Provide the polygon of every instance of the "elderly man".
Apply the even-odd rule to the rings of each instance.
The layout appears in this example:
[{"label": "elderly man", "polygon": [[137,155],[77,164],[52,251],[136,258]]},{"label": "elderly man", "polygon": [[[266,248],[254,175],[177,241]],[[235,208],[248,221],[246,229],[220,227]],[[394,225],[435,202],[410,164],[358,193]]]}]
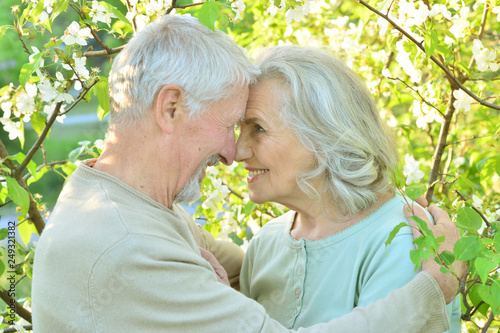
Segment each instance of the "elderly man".
[{"label": "elderly man", "polygon": [[[33,287],[33,303],[34,327],[38,333],[53,332],[289,332],[267,315],[262,306],[219,281],[212,266],[219,272],[220,267],[212,260],[212,265],[201,256],[198,246],[208,247],[229,271],[230,277],[237,277],[241,255],[228,244],[217,244],[198,228],[175,203],[197,199],[205,167],[219,162],[232,164],[235,154],[234,124],[244,115],[249,85],[258,73],[241,48],[219,31],[213,32],[203,26],[195,18],[173,16],[160,19],[145,28],[134,37],[114,61],[110,77],[111,116],[109,134],[104,151],[99,159],[80,164],[63,190],[49,222],[39,242],[35,260]],[[355,310],[349,315],[299,331],[304,332],[365,332],[378,330],[399,332],[442,331],[447,328],[443,290],[449,300],[457,285],[439,273],[438,267],[428,263],[425,269],[431,273],[421,273],[410,284],[368,307]],[[437,228],[450,225],[449,217],[436,218],[445,222]]]}]

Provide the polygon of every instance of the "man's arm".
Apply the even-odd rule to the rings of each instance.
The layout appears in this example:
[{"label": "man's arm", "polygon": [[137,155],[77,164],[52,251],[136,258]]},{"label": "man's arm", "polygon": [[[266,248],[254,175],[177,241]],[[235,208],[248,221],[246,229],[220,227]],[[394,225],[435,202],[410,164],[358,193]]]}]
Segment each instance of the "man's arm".
[{"label": "man's arm", "polygon": [[[405,206],[404,215],[409,217],[414,215],[427,222],[428,227],[433,233],[435,237],[445,236],[445,241],[440,246],[440,252],[445,251],[449,251],[453,252],[453,247],[460,237],[458,230],[454,223],[451,221],[447,212],[436,206],[431,206],[427,208],[428,212],[433,216],[435,222],[435,226],[429,222],[425,213],[420,207],[416,206],[411,209]],[[422,264],[422,270],[429,273],[436,280],[444,295],[447,304],[453,300],[457,293],[459,282],[451,273],[444,274],[440,272],[440,267],[431,256],[429,259]],[[465,274],[465,263],[457,261],[452,268],[460,278]],[[421,236],[420,232],[416,228],[412,228],[413,232],[414,238]],[[427,206],[427,201],[418,201],[423,207]],[[411,225],[416,226],[416,223],[409,218]]]},{"label": "man's arm", "polygon": [[244,256],[244,251],[238,246],[232,242],[214,239],[214,237],[200,225],[196,223],[191,215],[180,205],[174,205],[174,209],[184,220],[188,226],[195,240],[199,247],[207,251],[211,252],[218,262],[224,269],[227,273],[227,277],[232,288],[239,290],[240,287],[239,282],[240,271]]}]

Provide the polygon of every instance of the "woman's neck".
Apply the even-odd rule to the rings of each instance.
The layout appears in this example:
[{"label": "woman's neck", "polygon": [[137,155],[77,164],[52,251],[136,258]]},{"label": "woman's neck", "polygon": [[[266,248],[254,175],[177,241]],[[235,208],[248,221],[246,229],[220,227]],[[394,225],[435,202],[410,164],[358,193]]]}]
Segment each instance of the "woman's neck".
[{"label": "woman's neck", "polygon": [[356,214],[344,215],[337,208],[332,205],[327,207],[323,202],[311,200],[300,207],[291,208],[297,212],[290,232],[291,236],[295,239],[319,240],[340,232],[359,222],[374,212],[394,196],[394,192],[390,191],[378,195],[377,200],[367,209]]}]

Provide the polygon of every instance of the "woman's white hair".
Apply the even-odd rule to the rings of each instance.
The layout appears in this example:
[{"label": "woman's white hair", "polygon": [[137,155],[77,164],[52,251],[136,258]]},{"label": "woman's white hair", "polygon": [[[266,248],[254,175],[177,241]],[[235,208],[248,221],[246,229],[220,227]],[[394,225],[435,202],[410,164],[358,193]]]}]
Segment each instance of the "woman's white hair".
[{"label": "woman's white hair", "polygon": [[176,84],[184,90],[184,105],[189,111],[191,117],[199,115],[202,109],[210,104],[224,99],[230,96],[236,88],[252,83],[259,72],[249,59],[245,51],[228,36],[219,30],[212,31],[203,25],[195,17],[167,15],[148,25],[135,35],[115,59],[109,77],[111,123],[130,125],[144,117],[151,109],[155,98],[161,87],[167,84]]},{"label": "woman's white hair", "polygon": [[[299,176],[297,182],[301,189],[313,198],[325,195],[345,214],[355,214],[371,206],[379,194],[393,189],[387,170],[393,168],[398,159],[395,141],[388,129],[381,119],[372,97],[365,85],[356,74],[343,63],[324,51],[290,45],[268,48],[259,57],[256,62],[262,72],[257,81],[277,79],[282,81],[281,94],[277,99],[282,99],[284,107],[281,111],[281,118],[287,127],[293,130],[304,146],[315,154],[316,166]],[[317,184],[318,179],[322,185]]]}]

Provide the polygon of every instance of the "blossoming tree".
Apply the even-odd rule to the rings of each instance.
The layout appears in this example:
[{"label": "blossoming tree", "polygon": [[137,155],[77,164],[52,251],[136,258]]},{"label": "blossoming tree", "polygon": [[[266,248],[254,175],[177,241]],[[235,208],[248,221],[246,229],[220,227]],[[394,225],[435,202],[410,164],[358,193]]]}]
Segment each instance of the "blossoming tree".
[{"label": "blossoming tree", "polygon": [[[411,255],[416,264],[432,255],[447,272],[455,259],[467,262],[467,275],[460,280],[464,331],[485,332],[500,325],[500,204],[500,100],[499,96],[500,0],[409,1],[405,0],[363,1],[286,0],[226,1],[164,1],[120,0],[108,1],[66,0],[9,0],[12,4],[9,21],[0,27],[0,37],[17,39],[16,52],[27,54],[19,64],[19,73],[0,89],[1,124],[4,132],[0,137],[0,204],[2,208],[17,207],[15,223],[1,230],[0,296],[6,304],[3,327],[12,332],[31,329],[30,296],[16,297],[10,292],[21,279],[30,279],[36,246],[30,241],[32,234],[42,234],[51,207],[44,206],[44,191],[33,192],[33,184],[45,182],[45,174],[56,173],[69,178],[77,160],[100,154],[102,139],[92,143],[86,141],[68,150],[66,159],[54,161],[47,159],[43,144],[56,121],[63,123],[77,105],[96,98],[99,105],[96,111],[101,121],[109,111],[106,61],[91,69],[88,59],[107,59],[120,52],[129,36],[162,15],[194,14],[209,28],[220,27],[252,55],[264,46],[287,43],[328,48],[364,78],[383,115],[398,137],[402,162],[393,176],[396,185],[410,200],[421,195],[449,211],[463,236],[452,251],[436,255],[439,241],[422,229],[423,236],[415,242],[420,248]],[[206,222],[205,227],[216,237],[227,239],[245,247],[255,232],[270,219],[284,213],[284,207],[271,204],[257,205],[249,201],[244,182],[245,172],[241,165],[210,167],[203,182],[204,195],[195,215]],[[16,243],[13,248],[8,242],[16,231],[22,235],[24,244]],[[37,136],[32,145],[24,147],[27,134]],[[55,28],[62,23],[64,30],[57,34]]]}]

